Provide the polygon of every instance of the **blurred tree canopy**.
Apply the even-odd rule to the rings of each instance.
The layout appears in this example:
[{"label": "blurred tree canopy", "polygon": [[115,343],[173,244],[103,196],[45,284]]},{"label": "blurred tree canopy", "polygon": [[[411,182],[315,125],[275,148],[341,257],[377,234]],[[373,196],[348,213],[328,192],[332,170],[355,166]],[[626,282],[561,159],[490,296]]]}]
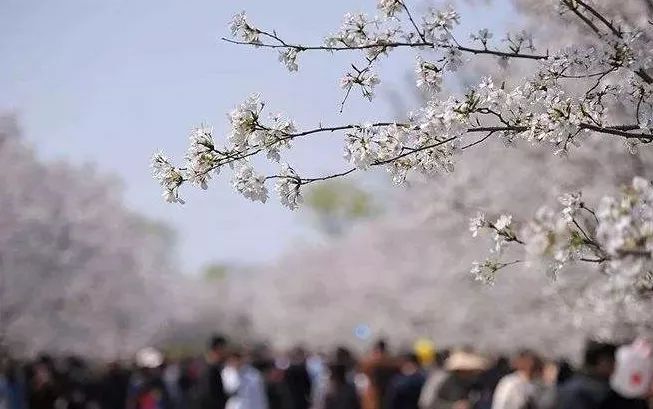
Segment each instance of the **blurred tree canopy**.
[{"label": "blurred tree canopy", "polygon": [[204,280],[212,282],[221,281],[226,278],[229,271],[229,267],[223,264],[219,264],[215,263],[216,264],[211,264],[202,269],[201,275]]},{"label": "blurred tree canopy", "polygon": [[336,180],[314,186],[306,193],[305,204],[318,226],[319,230],[328,235],[333,236],[339,235],[353,222],[371,218],[381,213],[381,209],[372,194],[361,188],[352,181]]}]

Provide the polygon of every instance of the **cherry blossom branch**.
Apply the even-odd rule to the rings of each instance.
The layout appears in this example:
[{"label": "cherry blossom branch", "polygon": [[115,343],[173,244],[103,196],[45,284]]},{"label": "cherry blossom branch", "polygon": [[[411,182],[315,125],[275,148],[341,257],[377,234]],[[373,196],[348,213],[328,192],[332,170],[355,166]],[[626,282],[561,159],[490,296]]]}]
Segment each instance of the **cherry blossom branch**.
[{"label": "cherry blossom branch", "polygon": [[352,46],[318,46],[312,45],[282,44],[257,43],[235,40],[223,37],[220,40],[233,44],[275,49],[293,49],[300,52],[307,51],[344,51],[367,50],[381,47],[386,49],[393,48],[436,48],[441,47],[454,48],[462,52],[470,53],[476,55],[490,55],[505,58],[514,58],[530,60],[544,60],[550,57],[548,55],[505,52],[496,50],[476,48],[456,45],[452,46],[444,46],[434,42],[418,41],[420,42],[380,42],[376,43]]},{"label": "cherry blossom branch", "polygon": [[[216,162],[215,166],[207,169],[204,173],[208,173],[225,165],[243,160],[258,154],[276,144],[297,138],[322,133],[332,133],[338,131],[359,129],[361,125],[351,124],[346,125],[325,127],[320,127],[300,132],[285,134],[267,146],[259,147],[250,151],[242,153],[236,156],[230,155],[225,156],[225,160]],[[488,132],[488,134],[482,138],[460,148],[463,150],[473,147],[483,142],[497,132],[523,132],[529,129],[527,127],[519,126],[486,126],[469,128],[465,131],[470,134]],[[581,129],[590,129],[596,132],[632,138],[645,139],[649,140],[653,139],[653,135],[638,133],[634,134],[623,131],[620,129],[639,129],[639,127],[632,125],[622,125],[611,127],[599,127],[589,124],[581,124]],[[432,149],[453,141],[459,139],[459,135],[450,138],[415,148],[411,148],[406,152],[391,158],[373,163],[375,166],[387,164],[408,156],[425,150]],[[399,126],[407,127],[407,124],[387,122],[377,122],[369,126],[376,127]],[[344,174],[331,175],[324,178],[331,179],[340,176],[344,176],[352,172],[350,171]],[[310,181],[326,180],[323,178],[315,178]],[[270,129],[259,125],[260,129],[268,130]],[[222,152],[213,148],[216,153],[222,153]],[[184,182],[190,179],[184,178]]]}]

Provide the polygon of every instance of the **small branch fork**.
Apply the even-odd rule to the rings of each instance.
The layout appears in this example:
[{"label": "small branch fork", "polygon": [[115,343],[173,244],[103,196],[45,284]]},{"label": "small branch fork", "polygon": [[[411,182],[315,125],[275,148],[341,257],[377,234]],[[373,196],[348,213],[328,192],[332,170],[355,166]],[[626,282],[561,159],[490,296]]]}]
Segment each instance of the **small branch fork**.
[{"label": "small branch fork", "polygon": [[[605,41],[606,35],[611,35],[618,39],[623,39],[623,32],[613,22],[609,20],[593,7],[582,0],[562,0],[566,7],[570,10],[586,25],[602,40]],[[647,72],[642,69],[639,69],[634,71],[636,75],[640,77],[646,84],[653,84],[653,78]],[[606,33],[600,29],[598,25],[594,23],[597,21],[607,28],[608,32]]]}]

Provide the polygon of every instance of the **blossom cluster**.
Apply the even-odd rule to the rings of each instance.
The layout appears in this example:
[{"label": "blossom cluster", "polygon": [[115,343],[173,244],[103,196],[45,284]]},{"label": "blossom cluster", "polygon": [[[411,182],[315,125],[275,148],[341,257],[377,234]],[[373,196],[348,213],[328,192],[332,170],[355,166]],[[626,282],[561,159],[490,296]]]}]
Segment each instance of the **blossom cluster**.
[{"label": "blossom cluster", "polygon": [[[261,118],[265,104],[258,95],[252,95],[227,115],[232,128],[226,137],[226,144],[221,148],[214,138],[212,129],[203,125],[190,131],[189,145],[185,158],[185,167],[175,167],[164,153],[158,153],[152,156],[151,165],[153,175],[161,184],[165,201],[184,203],[179,194],[179,188],[185,182],[189,182],[206,190],[212,177],[218,175],[225,166],[234,170],[232,184],[237,191],[250,200],[264,202],[268,199],[268,190],[265,184],[267,178],[256,171],[251,163],[250,158],[264,150],[268,159],[276,163],[281,162],[281,150],[290,148],[290,143],[296,130],[294,123],[280,114],[271,114],[265,123]],[[299,187],[303,181],[284,163],[281,169],[286,178],[295,180],[295,186],[278,187],[277,191],[280,195],[280,199],[287,207],[294,208],[301,202]]]},{"label": "blossom cluster", "polygon": [[491,269],[492,274],[509,264],[499,261],[502,249],[508,243],[513,243],[523,248],[525,254],[524,261],[542,263],[550,276],[557,277],[563,267],[580,262],[599,264],[607,275],[610,288],[621,291],[628,290],[636,292],[653,291],[653,186],[650,181],[636,176],[631,185],[624,188],[619,196],[605,196],[599,203],[595,210],[584,203],[580,192],[565,194],[559,198],[560,208],[541,207],[532,219],[522,222],[517,234],[512,225],[512,216],[502,215],[494,222],[489,221],[484,214],[480,213],[470,220],[470,230],[475,238],[483,230],[491,231],[495,245],[489,258],[483,262],[475,262],[471,271],[474,276],[487,282]]}]

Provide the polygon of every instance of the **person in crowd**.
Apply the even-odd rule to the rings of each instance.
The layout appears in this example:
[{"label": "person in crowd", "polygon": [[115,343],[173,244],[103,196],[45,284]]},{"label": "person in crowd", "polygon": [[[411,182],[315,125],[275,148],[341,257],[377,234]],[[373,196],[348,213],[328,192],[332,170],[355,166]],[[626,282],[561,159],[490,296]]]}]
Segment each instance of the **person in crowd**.
[{"label": "person in crowd", "polygon": [[[600,409],[648,409],[649,407],[647,400],[651,391],[651,386],[652,369],[650,365],[651,355],[651,345],[648,341],[639,340],[634,343],[620,346],[615,355],[615,370],[612,375],[610,383],[611,390],[607,397],[600,405]],[[648,366],[646,363],[647,359],[649,362]]]},{"label": "person in crowd", "polygon": [[349,381],[353,382],[355,376],[357,359],[354,354],[350,349],[346,347],[341,345],[341,346],[336,347],[334,354],[334,362],[343,365],[346,369],[346,376]]},{"label": "person in crowd", "polygon": [[528,350],[522,350],[514,357],[512,365],[514,372],[503,377],[499,382],[495,390],[493,398],[492,409],[536,409],[538,406],[538,402],[544,392],[541,380],[543,367],[543,362],[535,352]]},{"label": "person in crowd", "polygon": [[475,409],[491,409],[495,390],[501,379],[512,372],[509,358],[505,356],[500,356],[496,358],[494,365],[493,365],[479,376],[478,385],[480,389],[480,394],[479,401],[475,404]]},{"label": "person in crowd", "polygon": [[558,390],[557,405],[557,409],[599,409],[604,401],[608,398],[610,391],[609,381],[615,367],[615,358],[616,346],[611,344],[589,341],[586,346],[583,363],[583,369],[560,386]]},{"label": "person in crowd", "polygon": [[93,406],[98,406],[97,397],[97,386],[85,361],[79,357],[73,356],[68,356],[62,363],[58,379],[60,394],[59,398],[61,405],[66,407],[66,409],[83,409]]},{"label": "person in crowd", "polygon": [[0,409],[10,409],[10,401],[9,382],[4,372],[0,366]]},{"label": "person in crowd", "polygon": [[214,335],[209,342],[209,347],[206,356],[207,367],[199,385],[199,409],[225,409],[226,404],[229,397],[223,385],[222,374],[227,354],[227,340],[224,336],[218,335]]},{"label": "person in crowd", "polygon": [[446,377],[447,373],[444,368],[445,362],[449,356],[449,352],[446,348],[437,352],[427,375],[427,379],[422,389],[419,400],[419,409],[426,409],[432,406],[432,402],[436,399],[437,393],[442,383]]},{"label": "person in crowd", "polygon": [[53,371],[50,359],[40,359],[33,367],[31,372],[28,395],[28,407],[31,409],[55,409],[55,404],[59,396],[59,392],[53,378]]},{"label": "person in crowd", "polygon": [[357,390],[352,380],[348,378],[349,366],[344,362],[336,362],[329,366],[329,380],[327,389],[324,396],[322,404],[317,407],[320,409],[360,409],[361,405]]},{"label": "person in crowd", "polygon": [[621,395],[612,389],[599,407],[601,409],[649,409],[648,403],[646,399],[642,397],[632,398],[627,398]]},{"label": "person in crowd", "polygon": [[306,353],[302,347],[294,347],[289,354],[289,365],[285,372],[285,377],[288,389],[290,393],[292,404],[292,409],[307,409],[310,407],[312,394],[311,395],[312,381],[308,369],[306,359]]},{"label": "person in crowd", "polygon": [[23,374],[17,362],[14,361],[7,356],[0,356],[0,409],[26,409],[25,392],[25,388]]},{"label": "person in crowd", "polygon": [[569,361],[563,359],[559,359],[556,363],[556,375],[555,382],[556,386],[561,386],[574,376],[575,372],[574,368]]},{"label": "person in crowd", "polygon": [[99,383],[99,401],[101,409],[124,409],[127,399],[127,393],[129,382],[129,372],[121,367],[121,366],[117,361],[109,364],[106,371],[102,376]]},{"label": "person in crowd", "polygon": [[233,350],[227,360],[227,364],[223,373],[227,371],[233,371],[237,376],[235,384],[235,394],[227,401],[226,409],[268,409],[268,405],[265,384],[261,373],[248,362],[243,352],[239,350]]},{"label": "person in crowd", "polygon": [[478,401],[480,397],[480,390],[478,382],[480,376],[488,367],[487,360],[469,350],[458,350],[451,354],[445,363],[446,376],[442,381],[434,398],[425,409],[472,409]]},{"label": "person in crowd", "polygon": [[426,377],[420,365],[419,359],[415,353],[406,353],[401,357],[400,373],[395,375],[387,391],[385,408],[390,409],[417,409],[421,391],[426,381]]},{"label": "person in crowd", "polygon": [[127,405],[127,409],[172,409],[170,396],[162,376],[162,366],[164,362],[163,354],[154,348],[148,347],[137,352],[135,361],[137,368],[131,377],[128,389]]},{"label": "person in crowd", "polygon": [[9,368],[9,364],[8,360],[0,354],[0,409],[11,409],[11,394],[10,389]]},{"label": "person in crowd", "polygon": [[[311,379],[311,400],[315,405],[319,402],[323,402],[329,383],[329,369],[327,363],[329,360],[324,353],[318,352],[313,352],[307,359],[307,366]],[[347,367],[353,369],[355,366],[355,362],[352,355],[352,361],[342,360],[348,362]],[[345,351],[345,355],[350,354],[346,348],[338,347],[337,351]],[[334,362],[340,362],[338,357],[338,352],[336,352]]]},{"label": "person in crowd", "polygon": [[182,398],[180,386],[181,369],[179,361],[173,360],[167,360],[164,365],[162,373],[162,378],[170,397],[170,404],[173,409],[185,409],[182,405]]},{"label": "person in crowd", "polygon": [[180,395],[180,408],[190,408],[194,409],[197,407],[198,399],[197,395],[201,377],[201,368],[202,364],[201,360],[193,358],[184,358],[180,364],[180,373],[178,381],[178,387]]},{"label": "person in crowd", "polygon": [[363,409],[386,409],[384,399],[391,381],[398,372],[398,368],[396,362],[390,354],[387,347],[387,343],[384,339],[380,339],[375,343],[370,355],[361,362],[361,371],[367,378],[367,386],[364,392],[362,402]]},{"label": "person in crowd", "polygon": [[265,382],[266,393],[269,409],[292,409],[292,403],[290,393],[284,380],[284,371],[276,365],[273,359],[267,359],[264,361],[259,363],[256,367],[262,374]]}]

